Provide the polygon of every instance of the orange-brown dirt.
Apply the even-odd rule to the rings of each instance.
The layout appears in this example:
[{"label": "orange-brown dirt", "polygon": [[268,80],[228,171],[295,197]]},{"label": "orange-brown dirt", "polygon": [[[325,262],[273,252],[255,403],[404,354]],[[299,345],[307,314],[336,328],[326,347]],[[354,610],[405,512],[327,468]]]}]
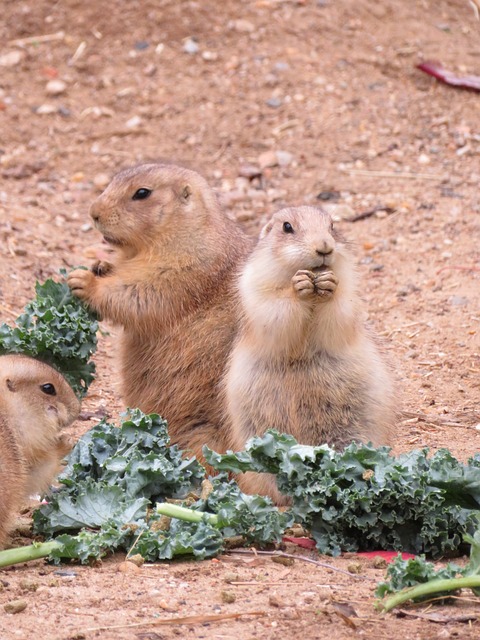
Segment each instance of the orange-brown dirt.
[{"label": "orange-brown dirt", "polygon": [[[0,72],[0,317],[10,323],[32,297],[34,282],[56,274],[59,268],[89,263],[92,245],[100,241],[88,218],[88,206],[115,171],[138,162],[170,160],[200,171],[222,196],[225,207],[254,234],[274,210],[286,205],[325,203],[339,220],[338,227],[355,244],[371,321],[384,338],[398,376],[399,405],[403,408],[395,451],[421,446],[448,447],[463,460],[479,450],[480,394],[479,300],[480,296],[480,155],[479,94],[445,86],[415,68],[420,61],[434,58],[461,75],[480,74],[479,39],[480,25],[468,0],[382,0],[274,0],[207,2],[156,0],[121,2],[2,0]],[[364,581],[296,560],[292,566],[275,565],[271,560],[222,557],[215,561],[164,563],[127,573],[120,570],[123,557],[116,556],[95,567],[49,566],[41,561],[0,571],[0,637],[53,640],[191,638],[339,638],[477,638],[480,633],[480,605],[468,598],[438,610],[451,621],[378,614],[373,608],[375,584],[385,573],[364,558],[320,558],[341,569],[359,561]],[[98,377],[84,403],[84,412],[106,412],[116,419],[123,406],[117,386],[115,329],[101,339],[97,357]],[[261,611],[261,616],[202,623],[155,625],[163,618]],[[2,604],[21,599],[28,605],[20,614],[6,613]],[[359,617],[342,614],[331,602],[349,602]],[[77,437],[95,422],[78,420],[71,433]],[[376,213],[354,223],[347,219],[374,209]],[[409,610],[421,615],[426,606]],[[235,573],[234,585],[224,581]]]}]

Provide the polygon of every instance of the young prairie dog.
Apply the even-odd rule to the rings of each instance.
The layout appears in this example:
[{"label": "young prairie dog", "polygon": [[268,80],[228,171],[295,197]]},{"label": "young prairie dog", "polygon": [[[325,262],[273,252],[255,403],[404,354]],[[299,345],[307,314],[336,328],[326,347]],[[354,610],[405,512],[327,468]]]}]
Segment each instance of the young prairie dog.
[{"label": "young prairie dog", "polygon": [[148,164],[121,171],[92,205],[90,214],[97,228],[115,252],[112,262],[95,264],[91,271],[74,270],[67,279],[73,292],[103,318],[124,328],[120,349],[122,394],[127,406],[137,407],[147,413],[157,412],[167,420],[172,441],[200,457],[204,443],[219,450],[226,450],[222,420],[224,414],[218,389],[235,333],[238,314],[234,290],[235,274],[254,242],[220,210],[215,195],[201,176],[195,172],[172,165]]},{"label": "young prairie dog", "polygon": [[13,518],[29,495],[45,491],[59,468],[61,459],[68,453],[71,447],[68,439],[60,433],[61,429],[71,424],[79,415],[80,403],[73,391],[62,375],[48,365],[33,358],[16,354],[0,356],[0,549],[3,545]]},{"label": "young prairie dog", "polygon": [[[241,449],[252,435],[262,435],[269,427],[292,434],[301,444],[318,445],[325,443],[341,448],[353,441],[371,442],[375,445],[388,444],[394,419],[392,380],[389,371],[371,333],[365,326],[354,260],[327,213],[317,208],[304,206],[284,209],[276,213],[261,232],[260,239],[240,274],[238,287],[243,315],[225,377],[227,408],[232,428],[232,438],[235,448]],[[281,502],[274,480],[266,474],[247,474],[238,478],[242,489],[250,493],[266,493]]]}]

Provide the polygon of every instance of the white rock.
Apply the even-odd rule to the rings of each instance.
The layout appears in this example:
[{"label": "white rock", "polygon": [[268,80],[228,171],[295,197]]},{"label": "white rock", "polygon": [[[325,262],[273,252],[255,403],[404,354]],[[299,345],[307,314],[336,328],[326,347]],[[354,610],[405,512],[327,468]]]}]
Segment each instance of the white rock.
[{"label": "white rock", "polygon": [[355,216],[354,210],[349,206],[345,204],[327,203],[322,203],[321,208],[327,211],[334,221],[349,219]]},{"label": "white rock", "polygon": [[36,109],[36,113],[39,115],[49,115],[57,112],[57,108],[55,105],[47,104],[43,104]]},{"label": "white rock", "polygon": [[202,54],[202,56],[203,60],[208,61],[216,61],[218,58],[218,53],[213,51],[204,51]]},{"label": "white rock", "polygon": [[243,19],[237,19],[231,23],[231,27],[238,32],[247,33],[252,33],[255,29],[255,25],[251,22],[247,20]]},{"label": "white rock", "polygon": [[110,176],[104,173],[100,173],[100,174],[95,175],[93,179],[93,183],[96,189],[100,191],[103,191],[110,181]]},{"label": "white rock", "polygon": [[12,51],[1,56],[0,57],[0,66],[5,67],[12,67],[17,65],[22,59],[24,55],[22,51]]},{"label": "white rock", "polygon": [[197,53],[198,53],[200,48],[197,42],[191,38],[187,38],[184,40],[183,47],[183,51],[189,54],[193,55]]},{"label": "white rock", "polygon": [[64,93],[67,87],[66,83],[61,80],[55,79],[49,81],[46,86],[45,90],[48,95],[56,96]]},{"label": "white rock", "polygon": [[126,122],[125,125],[128,128],[135,128],[139,127],[142,123],[142,120],[140,116],[136,115],[135,115]]},{"label": "white rock", "polygon": [[294,158],[292,154],[286,151],[280,150],[276,152],[277,160],[277,162],[279,166],[288,166],[292,163],[293,159]]}]

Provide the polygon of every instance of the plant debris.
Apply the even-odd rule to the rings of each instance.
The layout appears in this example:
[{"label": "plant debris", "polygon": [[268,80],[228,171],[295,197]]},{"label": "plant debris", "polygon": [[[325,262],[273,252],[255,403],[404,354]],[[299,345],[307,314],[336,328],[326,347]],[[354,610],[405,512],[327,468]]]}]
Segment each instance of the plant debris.
[{"label": "plant debris", "polygon": [[480,92],[480,76],[470,75],[462,76],[458,76],[454,73],[444,68],[440,63],[433,61],[426,61],[417,65],[417,68],[440,81],[448,85]]}]

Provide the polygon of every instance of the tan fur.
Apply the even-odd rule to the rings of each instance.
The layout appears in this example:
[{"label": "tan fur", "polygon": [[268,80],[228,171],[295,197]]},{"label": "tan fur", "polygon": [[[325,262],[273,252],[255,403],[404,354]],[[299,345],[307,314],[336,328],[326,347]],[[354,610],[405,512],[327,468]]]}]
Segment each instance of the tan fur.
[{"label": "tan fur", "polygon": [[[235,448],[241,449],[250,437],[263,434],[269,427],[292,434],[300,443],[313,445],[328,444],[343,447],[355,440],[379,445],[389,443],[394,416],[392,384],[389,371],[372,335],[365,326],[354,261],[343,241],[333,228],[332,220],[326,212],[312,207],[298,207],[277,212],[263,230],[259,242],[240,274],[239,291],[243,312],[239,335],[232,352],[225,380],[228,412],[232,425],[232,438]],[[239,479],[245,491],[267,493],[280,500],[274,481],[266,475],[246,474]],[[294,233],[284,231],[284,223],[290,223]]]},{"label": "tan fur", "polygon": [[[203,178],[196,173],[176,166],[151,164],[138,166],[119,173],[93,204],[90,212],[98,229],[117,252],[112,264],[95,265],[93,271],[77,270],[70,275],[69,282],[73,292],[104,318],[124,328],[121,349],[122,389],[125,402],[146,412],[157,412],[167,419],[172,441],[200,456],[204,443],[223,451],[226,447],[218,387],[235,333],[235,326],[238,314],[233,293],[235,273],[253,243],[220,209],[213,193]],[[152,193],[145,199],[132,199],[137,189],[148,188]]]},{"label": "tan fur", "polygon": [[[4,545],[8,530],[15,514],[29,495],[45,491],[59,468],[61,459],[67,454],[71,447],[67,438],[60,434],[60,430],[75,421],[80,409],[80,404],[73,391],[61,374],[48,365],[26,356],[13,354],[0,356],[0,548]],[[46,394],[41,387],[47,384],[54,385],[55,395]]]}]

